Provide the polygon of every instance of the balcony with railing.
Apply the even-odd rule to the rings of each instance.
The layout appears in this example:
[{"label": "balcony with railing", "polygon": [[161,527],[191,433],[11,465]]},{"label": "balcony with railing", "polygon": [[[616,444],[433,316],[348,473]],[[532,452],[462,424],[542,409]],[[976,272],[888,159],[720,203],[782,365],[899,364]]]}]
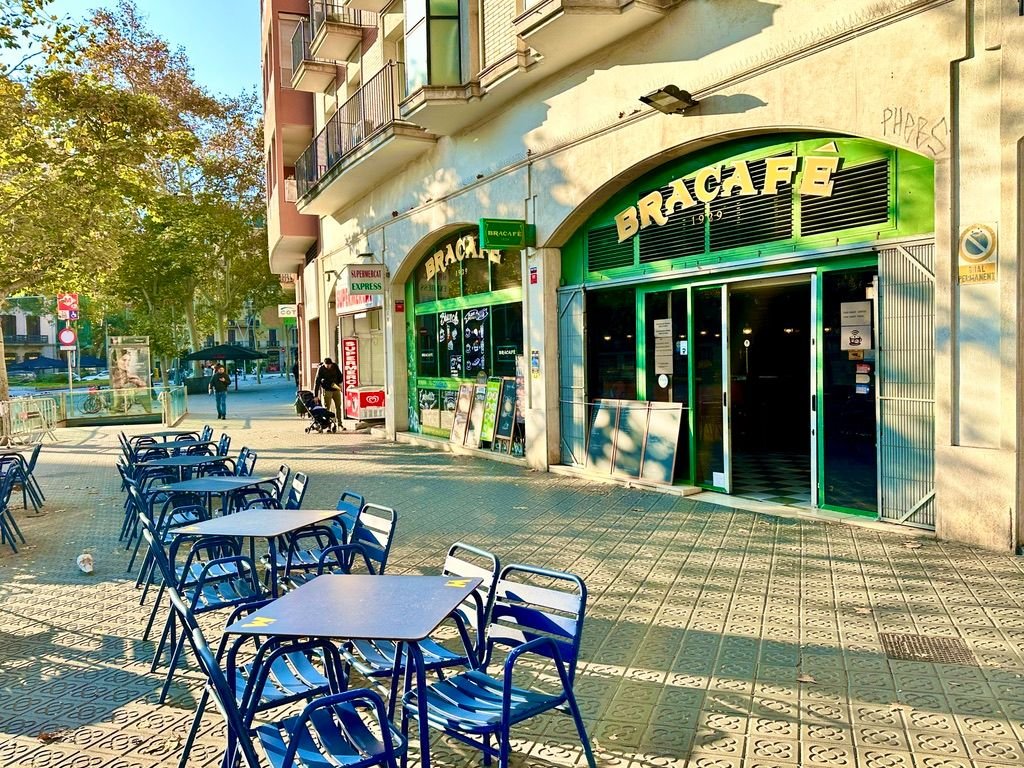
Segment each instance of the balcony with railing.
[{"label": "balcony with railing", "polygon": [[323,93],[335,79],[337,75],[337,67],[334,63],[315,58],[311,51],[311,41],[312,35],[310,22],[304,19],[296,27],[291,40],[292,66],[292,74],[291,85],[293,89],[315,93]]},{"label": "balcony with railing", "polygon": [[[404,96],[405,84],[402,63],[392,61],[387,64],[336,110],[296,163],[295,172],[299,197],[297,208],[303,214],[329,215],[342,208],[395,174],[434,143],[437,138],[418,126],[401,120],[398,105]],[[348,173],[358,165],[359,173]],[[372,156],[372,162],[362,162]]]},{"label": "balcony with railing", "polygon": [[315,59],[324,60],[345,61],[361,42],[364,28],[376,27],[378,20],[377,14],[373,12],[354,8],[345,3],[328,0],[311,0],[310,5],[312,38],[310,42],[310,52]]},{"label": "balcony with railing", "polygon": [[20,345],[44,345],[52,343],[45,334],[10,334],[4,333],[3,338],[4,344],[9,346]]},{"label": "balcony with railing", "polygon": [[546,74],[610,45],[664,18],[681,0],[527,0],[525,10],[512,21],[515,33],[541,56]]}]

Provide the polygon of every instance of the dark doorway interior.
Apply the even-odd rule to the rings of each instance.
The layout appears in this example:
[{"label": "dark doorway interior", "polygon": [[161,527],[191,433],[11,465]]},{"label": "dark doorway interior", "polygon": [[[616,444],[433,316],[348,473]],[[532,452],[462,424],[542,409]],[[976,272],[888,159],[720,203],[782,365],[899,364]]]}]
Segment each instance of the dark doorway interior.
[{"label": "dark doorway interior", "polygon": [[811,298],[809,281],[795,283],[742,286],[730,290],[729,340],[732,407],[730,411],[734,494],[786,505],[810,506],[810,432]]}]

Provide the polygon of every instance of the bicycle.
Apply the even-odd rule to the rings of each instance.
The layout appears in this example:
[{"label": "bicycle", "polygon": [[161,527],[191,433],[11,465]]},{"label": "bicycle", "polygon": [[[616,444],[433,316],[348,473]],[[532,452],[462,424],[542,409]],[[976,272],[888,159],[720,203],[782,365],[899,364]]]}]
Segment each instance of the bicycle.
[{"label": "bicycle", "polygon": [[104,410],[109,409],[111,404],[109,399],[99,391],[98,387],[89,387],[87,396],[79,402],[78,408],[82,413],[91,415],[99,413]]}]

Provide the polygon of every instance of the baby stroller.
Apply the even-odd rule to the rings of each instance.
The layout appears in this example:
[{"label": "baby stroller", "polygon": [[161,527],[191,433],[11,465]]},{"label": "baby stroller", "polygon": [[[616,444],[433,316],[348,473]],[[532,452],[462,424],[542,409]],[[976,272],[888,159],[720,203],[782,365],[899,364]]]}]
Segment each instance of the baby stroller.
[{"label": "baby stroller", "polygon": [[321,404],[318,398],[311,392],[307,390],[299,390],[297,397],[297,404],[301,404],[311,419],[311,423],[305,429],[306,434],[315,431],[320,433],[337,431],[335,415]]}]

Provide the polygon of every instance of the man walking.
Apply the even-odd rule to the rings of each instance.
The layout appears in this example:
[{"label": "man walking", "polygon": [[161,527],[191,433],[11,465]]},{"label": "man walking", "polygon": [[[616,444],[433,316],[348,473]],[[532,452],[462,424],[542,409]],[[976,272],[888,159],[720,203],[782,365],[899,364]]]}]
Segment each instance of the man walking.
[{"label": "man walking", "polygon": [[330,409],[333,404],[339,426],[342,419],[341,401],[343,377],[339,368],[330,358],[325,358],[317,373],[314,385],[314,396],[323,391],[323,406]]},{"label": "man walking", "polygon": [[214,374],[209,387],[209,391],[215,395],[215,399],[218,419],[226,419],[226,394],[231,383],[231,378],[226,372],[223,364],[217,364]]}]

